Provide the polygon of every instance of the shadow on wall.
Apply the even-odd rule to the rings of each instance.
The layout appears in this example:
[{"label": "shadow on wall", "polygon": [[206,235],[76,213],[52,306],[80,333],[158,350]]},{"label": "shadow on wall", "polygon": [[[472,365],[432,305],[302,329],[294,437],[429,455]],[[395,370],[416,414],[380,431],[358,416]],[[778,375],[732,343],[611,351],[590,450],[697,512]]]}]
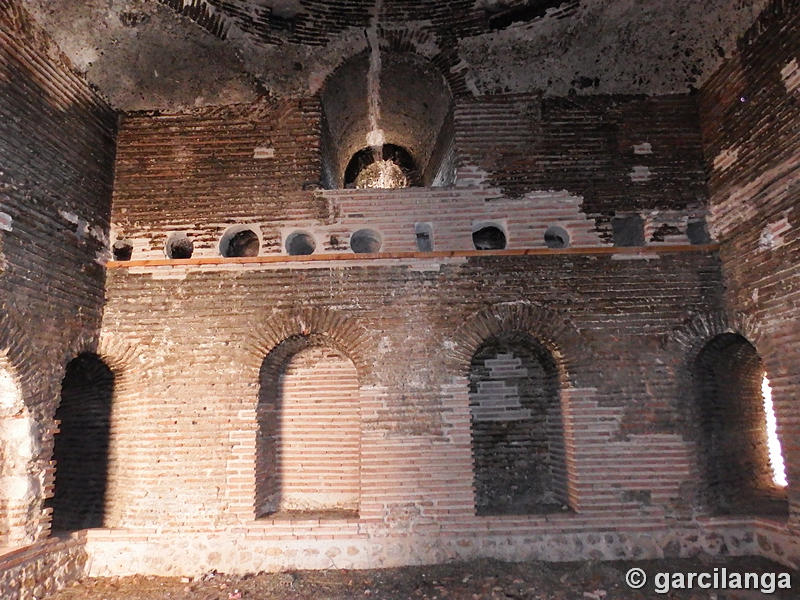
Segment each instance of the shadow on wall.
[{"label": "shadow on wall", "polygon": [[762,392],[765,370],[757,351],[742,335],[731,333],[724,333],[716,336],[707,342],[695,359],[693,376],[696,396],[694,421],[703,477],[701,486],[704,504],[715,514],[741,514],[788,515],[787,490],[775,484],[770,463],[766,413]]},{"label": "shadow on wall", "polygon": [[96,355],[87,353],[78,356],[68,364],[62,384],[61,401],[55,415],[58,429],[54,442],[55,479],[54,494],[46,503],[52,510],[52,531],[70,531],[104,526],[105,506],[108,471],[108,459],[110,428],[110,416],[114,391],[114,375],[107,365]]},{"label": "shadow on wall", "polygon": [[360,492],[360,418],[358,374],[352,361],[321,337],[296,335],[287,339],[268,354],[261,366],[259,402],[257,410],[258,426],[256,468],[256,513],[259,518],[268,515],[343,517],[357,517]]}]

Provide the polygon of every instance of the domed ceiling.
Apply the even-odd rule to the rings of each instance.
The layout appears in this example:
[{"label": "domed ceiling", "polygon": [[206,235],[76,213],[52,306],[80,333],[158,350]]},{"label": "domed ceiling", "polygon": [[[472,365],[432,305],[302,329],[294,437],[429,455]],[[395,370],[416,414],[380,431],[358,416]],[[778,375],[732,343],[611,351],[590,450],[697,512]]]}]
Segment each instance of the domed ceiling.
[{"label": "domed ceiling", "polygon": [[548,95],[593,94],[597,93],[644,94],[684,93],[702,84],[766,4],[764,0],[430,0],[84,0],[24,0],[25,5],[82,73],[119,110],[175,110],[193,106],[249,102],[264,94],[281,96],[317,93],[328,76],[344,61],[368,49],[368,30],[374,27],[383,50],[416,53],[434,63],[446,74],[455,96],[536,91]]}]

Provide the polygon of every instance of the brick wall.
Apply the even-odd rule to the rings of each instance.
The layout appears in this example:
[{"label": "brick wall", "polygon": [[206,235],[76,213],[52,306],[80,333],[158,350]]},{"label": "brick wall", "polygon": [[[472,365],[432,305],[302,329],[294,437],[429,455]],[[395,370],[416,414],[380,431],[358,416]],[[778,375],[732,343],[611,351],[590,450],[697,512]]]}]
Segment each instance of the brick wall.
[{"label": "brick wall", "polygon": [[[261,238],[261,254],[284,253],[283,242],[293,228],[312,225],[319,250],[349,252],[348,235],[362,226],[377,228],[384,237],[383,251],[415,250],[414,223],[433,222],[435,249],[470,249],[473,222],[483,220],[507,221],[509,248],[544,246],[544,230],[552,224],[566,228],[574,245],[611,244],[611,219],[616,215],[641,214],[648,244],[685,243],[688,222],[705,214],[705,174],[695,99],[687,95],[655,98],[593,96],[571,101],[515,94],[457,101],[452,129],[448,120],[434,154],[443,167],[439,184],[456,177],[456,187],[432,192],[418,189],[399,191],[391,199],[391,212],[371,190],[314,192],[302,190],[339,175],[322,173],[319,105],[313,99],[278,101],[261,105],[200,109],[181,115],[141,115],[125,117],[121,128],[114,197],[114,238],[128,238],[134,246],[133,259],[163,257],[166,238],[172,232],[189,233],[197,256],[219,256],[219,240],[230,224],[250,224]],[[436,177],[434,169],[424,177]]]},{"label": "brick wall", "polygon": [[[137,381],[136,389],[117,393],[110,452],[124,453],[129,459],[109,472],[110,526],[194,530],[253,520],[256,509],[256,454],[260,369],[270,352],[291,336],[327,336],[356,366],[360,393],[361,521],[390,530],[432,531],[449,522],[474,519],[468,373],[473,347],[463,363],[448,357],[461,338],[475,339],[490,335],[484,320],[510,309],[508,331],[525,331],[541,341],[554,339],[570,375],[561,383],[570,505],[585,515],[603,515],[604,523],[619,523],[633,516],[655,525],[667,514],[692,513],[691,498],[683,498],[682,485],[693,476],[693,446],[684,436],[674,410],[679,401],[674,375],[684,357],[660,345],[691,311],[701,312],[719,301],[718,270],[714,257],[697,254],[665,256],[649,261],[591,257],[501,257],[401,265],[373,263],[341,267],[325,266],[296,270],[278,266],[242,268],[170,267],[111,271],[104,325],[109,336],[123,338],[135,348],[137,359],[128,375]],[[574,342],[555,325],[567,321],[575,328]],[[534,313],[536,305],[547,306],[552,312]],[[513,315],[533,311],[523,322]],[[484,316],[481,310],[499,304]]]},{"label": "brick wall", "polygon": [[457,104],[455,114],[456,144],[459,161],[458,184],[476,183],[499,188],[505,195],[519,196],[535,189],[566,190],[573,195],[584,197],[583,210],[603,224],[616,213],[680,210],[702,213],[706,198],[705,175],[696,102],[693,96],[666,96],[646,98],[618,96],[595,96],[575,98],[544,98],[534,95],[500,95],[461,101]]},{"label": "brick wall", "polygon": [[[318,565],[306,556],[364,566],[383,553],[377,547],[387,540],[387,563],[439,560],[456,537],[477,552],[492,535],[577,535],[537,546],[536,557],[566,557],[555,547],[587,542],[586,553],[627,552],[618,536],[602,551],[584,536],[612,530],[663,533],[676,518],[692,530],[706,510],[695,482],[700,466],[697,439],[688,434],[680,375],[688,369],[686,348],[669,342],[693,314],[720,311],[721,289],[717,258],[705,250],[682,254],[505,256],[251,264],[136,266],[111,270],[103,328],[105,341],[124,340],[131,359],[123,372],[137,384],[115,394],[109,453],[128,459],[109,465],[107,524],[129,531],[90,542],[101,555],[132,534],[154,544],[153,527],[179,535],[236,529],[255,545],[292,539],[298,554],[286,564]],[[511,96],[457,101],[452,126],[436,150],[457,173],[455,187],[394,190],[303,190],[303,185],[321,178],[318,104],[306,99],[255,107],[264,113],[252,120],[252,107],[201,109],[180,115],[136,115],[124,119],[118,151],[113,222],[114,235],[131,241],[134,259],[162,258],[167,235],[174,231],[190,235],[196,258],[219,257],[219,238],[234,224],[251,227],[261,239],[261,256],[285,255],[284,241],[294,231],[309,232],[319,253],[350,253],[350,235],[365,226],[377,231],[384,252],[416,251],[416,225],[430,223],[434,250],[471,250],[474,225],[491,221],[505,228],[510,249],[544,248],[547,226],[565,227],[574,246],[611,246],[611,217],[641,212],[648,245],[687,243],[686,223],[704,215],[704,172],[695,98],[592,97],[574,101]],[[520,332],[552,353],[551,391],[541,397],[529,377],[519,378],[520,404],[537,413],[522,428],[535,433],[538,462],[512,457],[503,464],[497,445],[480,448],[482,419],[470,417],[481,403],[476,381],[470,398],[470,365],[484,342]],[[536,482],[536,498],[526,497],[507,514],[481,514],[482,490],[485,482],[509,482],[505,468]],[[353,508],[357,488],[358,520],[340,513],[304,520],[296,509]],[[403,558],[391,548],[406,536],[429,541]],[[307,452],[312,440],[326,439],[343,454],[329,457]],[[328,460],[344,460],[341,480],[333,481]],[[664,547],[633,552],[681,552],[683,542]],[[212,552],[197,564],[230,564]],[[342,407],[333,417],[317,400]],[[476,481],[472,476],[483,457],[487,467]],[[505,360],[501,351],[478,361]],[[352,555],[335,554],[352,541]],[[539,372],[529,355],[526,372]],[[530,513],[557,509],[546,517]]]},{"label": "brick wall", "polygon": [[[114,194],[114,239],[144,236],[137,244],[163,258],[167,233],[190,231],[196,248],[211,247],[218,253],[218,243],[227,226],[239,222],[321,219],[327,217],[327,207],[303,189],[306,184],[317,185],[321,177],[319,121],[319,103],[312,99],[268,102],[260,105],[202,109],[182,115],[129,115],[121,122]],[[279,251],[280,239],[265,231],[261,240],[262,252]],[[139,256],[138,246],[133,256]]]},{"label": "brick wall", "polygon": [[772,385],[779,432],[788,469],[791,527],[796,527],[800,503],[797,481],[800,476],[800,431],[797,426],[798,373],[800,369],[800,329],[797,324],[797,296],[800,289],[800,237],[798,233],[798,193],[800,189],[800,127],[800,92],[797,67],[800,58],[799,13],[797,0],[775,0],[741,41],[737,52],[704,86],[699,97],[706,159],[710,167],[710,223],[713,234],[722,241],[721,256],[726,287],[725,302],[727,309],[749,328],[749,339],[759,353]]},{"label": "brick wall", "polygon": [[104,294],[104,255],[108,235],[116,124],[116,116],[72,70],[54,45],[32,22],[16,1],[0,1],[0,241],[0,352],[20,397],[4,405],[0,428],[18,433],[14,443],[6,447],[1,465],[3,515],[0,545],[18,546],[44,537],[50,524],[42,505],[50,487],[53,420],[66,363],[81,351],[96,347]]}]

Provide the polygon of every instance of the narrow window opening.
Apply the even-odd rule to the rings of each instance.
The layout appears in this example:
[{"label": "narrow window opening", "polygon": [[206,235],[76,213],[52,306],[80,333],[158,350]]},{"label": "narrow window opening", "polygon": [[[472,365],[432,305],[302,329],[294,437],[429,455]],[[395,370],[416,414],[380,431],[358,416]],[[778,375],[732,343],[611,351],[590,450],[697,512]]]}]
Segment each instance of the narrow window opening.
[{"label": "narrow window opening", "polygon": [[501,250],[506,248],[507,241],[505,233],[502,228],[496,225],[486,225],[480,227],[472,233],[473,246],[477,250]]},{"label": "narrow window opening", "polygon": [[418,176],[414,160],[406,149],[393,144],[384,144],[379,148],[367,147],[360,150],[352,157],[345,171],[344,177],[345,187],[354,187],[358,189],[374,188],[391,189],[404,188],[417,184]]},{"label": "narrow window opening", "polygon": [[764,402],[764,407],[766,419],[766,427],[768,440],[769,458],[773,481],[777,486],[786,488],[788,484],[782,450],[781,444],[777,432],[777,424],[772,397],[772,391],[768,377],[765,372],[762,379],[762,394]]},{"label": "narrow window opening", "polygon": [[382,242],[381,237],[379,233],[370,229],[362,229],[353,233],[350,238],[350,247],[354,253],[377,253],[381,250]]}]

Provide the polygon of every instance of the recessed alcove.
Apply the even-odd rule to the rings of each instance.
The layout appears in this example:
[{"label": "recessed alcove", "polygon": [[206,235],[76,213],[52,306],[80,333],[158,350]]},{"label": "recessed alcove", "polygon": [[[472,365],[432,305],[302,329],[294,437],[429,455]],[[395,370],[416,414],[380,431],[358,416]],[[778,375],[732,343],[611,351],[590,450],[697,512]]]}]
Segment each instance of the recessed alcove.
[{"label": "recessed alcove", "polygon": [[472,357],[469,378],[469,390],[476,511],[478,515],[517,514],[558,512],[567,509],[566,464],[558,369],[551,352],[536,339],[522,332],[510,331],[486,340]]},{"label": "recessed alcove", "polygon": [[[326,188],[361,187],[377,187],[394,188],[418,185],[448,185],[453,182],[439,171],[447,165],[447,152],[452,150],[452,94],[446,80],[436,65],[416,54],[381,50],[379,83],[376,87],[377,102],[371,101],[369,87],[370,55],[363,52],[343,62],[327,79],[321,93],[322,111],[322,181]],[[393,175],[383,177],[384,184],[380,186],[379,166]],[[401,172],[405,178],[403,185],[396,185]],[[380,114],[371,115],[375,105]],[[362,185],[367,180],[373,185]]]},{"label": "recessed alcove", "polygon": [[46,502],[52,509],[52,530],[57,531],[69,531],[104,526],[109,453],[112,402],[114,391],[114,375],[101,358],[94,354],[86,353],[78,356],[68,364],[61,388],[61,398],[55,416],[58,426],[53,453],[55,464],[55,483],[53,497]]},{"label": "recessed alcove", "polygon": [[785,515],[787,511],[785,487],[778,484],[771,464],[770,445],[776,446],[777,436],[770,440],[768,424],[775,419],[771,394],[766,378],[764,365],[754,346],[740,334],[724,333],[709,340],[698,354],[693,364],[696,401],[694,408],[695,435],[697,440],[703,483],[704,500],[709,510],[716,514],[752,514]]},{"label": "recessed alcove", "polygon": [[485,223],[477,223],[473,224],[472,240],[475,250],[502,250],[506,248],[507,242],[507,237],[505,229],[500,223],[490,222]]},{"label": "recessed alcove", "polygon": [[340,351],[332,347],[327,339],[317,336],[295,335],[284,340],[265,357],[260,370],[260,387],[257,414],[259,428],[256,452],[256,513],[258,517],[317,518],[357,518],[360,498],[360,415],[358,374],[352,361]]},{"label": "recessed alcove", "polygon": [[285,247],[286,251],[289,255],[296,256],[308,255],[313,254],[316,248],[316,241],[312,235],[304,231],[295,231],[287,236],[285,242]]},{"label": "recessed alcove", "polygon": [[544,239],[545,245],[549,248],[558,249],[567,248],[570,244],[570,236],[566,229],[560,226],[555,225],[547,228],[544,234]]},{"label": "recessed alcove", "polygon": [[169,236],[165,245],[165,253],[168,259],[187,259],[191,258],[193,254],[194,246],[192,239],[185,233],[176,233]]},{"label": "recessed alcove", "polygon": [[373,254],[380,251],[382,244],[382,237],[379,232],[369,228],[365,228],[355,231],[350,237],[350,246],[353,252],[357,254]]},{"label": "recessed alcove", "polygon": [[123,239],[117,239],[112,246],[112,251],[113,259],[117,261],[128,261],[131,259],[133,251],[133,247],[131,243]]}]

